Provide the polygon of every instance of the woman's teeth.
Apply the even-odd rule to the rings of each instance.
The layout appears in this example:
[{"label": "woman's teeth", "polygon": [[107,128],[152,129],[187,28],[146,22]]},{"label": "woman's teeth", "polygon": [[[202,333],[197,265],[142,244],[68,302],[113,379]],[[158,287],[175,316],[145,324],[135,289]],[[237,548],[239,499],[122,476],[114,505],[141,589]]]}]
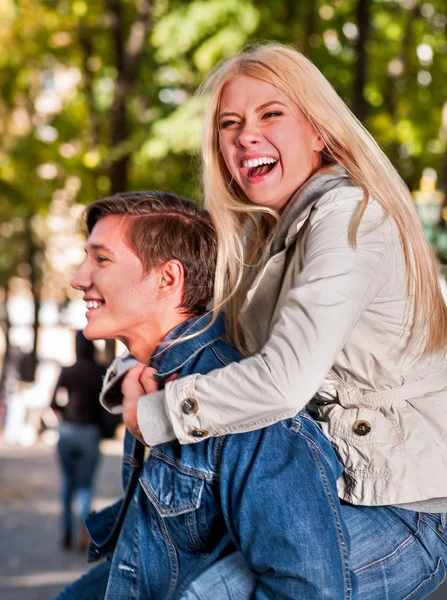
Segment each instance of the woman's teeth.
[{"label": "woman's teeth", "polygon": [[267,157],[260,157],[262,158],[257,158],[243,161],[243,167],[247,168],[251,168],[269,164],[273,164],[277,162],[277,160],[273,158]]},{"label": "woman's teeth", "polygon": [[102,306],[103,302],[101,301],[90,300],[86,302],[87,309],[96,309]]}]

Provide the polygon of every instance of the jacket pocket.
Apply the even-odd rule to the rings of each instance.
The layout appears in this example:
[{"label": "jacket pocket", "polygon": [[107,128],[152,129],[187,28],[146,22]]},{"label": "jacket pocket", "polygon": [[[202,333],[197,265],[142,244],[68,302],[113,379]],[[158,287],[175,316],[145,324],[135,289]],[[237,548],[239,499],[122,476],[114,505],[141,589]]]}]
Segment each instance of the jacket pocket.
[{"label": "jacket pocket", "polygon": [[366,407],[356,407],[346,408],[338,404],[327,406],[325,412],[324,419],[327,425],[329,438],[336,448],[347,473],[353,474],[357,478],[388,478],[395,475],[396,465],[402,466],[405,454],[404,435],[390,407],[382,407],[376,410]]},{"label": "jacket pocket", "polygon": [[187,468],[171,462],[166,462],[159,457],[152,456],[146,461],[140,480],[143,489],[152,507],[153,529],[168,543],[172,543],[175,547],[188,552],[202,552],[208,550],[211,542],[211,533],[217,513],[214,506],[217,502],[210,502],[208,486],[213,483],[197,475],[189,474]]}]

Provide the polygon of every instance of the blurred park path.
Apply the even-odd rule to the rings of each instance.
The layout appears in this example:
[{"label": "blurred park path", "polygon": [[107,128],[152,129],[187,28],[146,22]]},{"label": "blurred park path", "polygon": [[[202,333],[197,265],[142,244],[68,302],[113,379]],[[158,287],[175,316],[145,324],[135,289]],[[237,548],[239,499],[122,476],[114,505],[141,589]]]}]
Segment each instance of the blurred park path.
[{"label": "blurred park path", "polygon": [[[39,443],[29,448],[7,445],[0,436],[0,516],[2,525],[0,539],[0,600],[52,600],[58,591],[89,568],[84,555],[76,549],[69,552],[62,551],[60,545],[59,513],[60,509],[58,496],[59,472],[54,448]],[[97,510],[110,503],[120,495],[120,457],[122,441],[112,441],[102,442],[102,459],[95,488],[95,498],[93,506]]]}]

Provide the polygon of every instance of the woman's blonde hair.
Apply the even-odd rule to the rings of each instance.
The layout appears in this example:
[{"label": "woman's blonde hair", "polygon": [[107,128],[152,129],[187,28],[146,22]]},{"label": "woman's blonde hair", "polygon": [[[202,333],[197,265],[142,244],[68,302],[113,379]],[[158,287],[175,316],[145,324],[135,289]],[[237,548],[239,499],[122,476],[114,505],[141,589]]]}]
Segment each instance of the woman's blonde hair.
[{"label": "woman's blonde hair", "polygon": [[253,264],[266,261],[268,249],[267,236],[279,219],[273,210],[252,204],[232,178],[224,162],[219,145],[219,123],[220,101],[223,88],[228,81],[239,75],[251,76],[272,84],[296,103],[326,145],[321,155],[323,164],[341,164],[353,181],[365,191],[365,197],[352,220],[348,234],[349,243],[355,248],[356,235],[370,195],[376,199],[397,224],[400,236],[406,268],[408,295],[412,299],[410,316],[411,332],[408,344],[409,349],[422,342],[425,355],[443,350],[447,344],[447,309],[440,290],[436,261],[426,240],[409,191],[386,156],[369,133],[351,112],[330,84],[313,64],[299,52],[279,44],[265,44],[243,51],[226,61],[212,72],[202,86],[201,93],[210,94],[211,98],[205,117],[202,152],[205,201],[215,224],[218,236],[218,254],[214,295],[216,313],[223,306],[234,344],[240,349],[244,350],[244,343],[237,317],[253,277]]}]

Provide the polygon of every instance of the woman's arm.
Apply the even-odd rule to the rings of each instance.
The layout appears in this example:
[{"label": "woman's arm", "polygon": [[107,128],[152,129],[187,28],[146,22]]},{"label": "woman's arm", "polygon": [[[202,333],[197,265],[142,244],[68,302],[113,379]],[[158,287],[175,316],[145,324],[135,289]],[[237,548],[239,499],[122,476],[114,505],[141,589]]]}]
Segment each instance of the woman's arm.
[{"label": "woman's arm", "polygon": [[[303,268],[288,293],[279,317],[273,326],[268,340],[260,352],[240,362],[204,375],[189,376],[166,385],[166,396],[160,392],[139,398],[138,407],[138,422],[145,441],[152,445],[165,441],[170,426],[181,443],[194,443],[205,437],[258,429],[294,415],[309,402],[320,386],[359,319],[393,273],[395,261],[392,257],[396,247],[400,250],[396,229],[390,219],[384,219],[381,207],[375,202],[369,202],[359,229],[356,248],[352,248],[348,242],[348,230],[352,215],[358,205],[358,198],[341,199],[335,194],[334,198],[316,206],[312,217]],[[198,402],[198,411],[191,415],[184,402],[191,397]],[[160,420],[165,424],[160,429]]]}]

